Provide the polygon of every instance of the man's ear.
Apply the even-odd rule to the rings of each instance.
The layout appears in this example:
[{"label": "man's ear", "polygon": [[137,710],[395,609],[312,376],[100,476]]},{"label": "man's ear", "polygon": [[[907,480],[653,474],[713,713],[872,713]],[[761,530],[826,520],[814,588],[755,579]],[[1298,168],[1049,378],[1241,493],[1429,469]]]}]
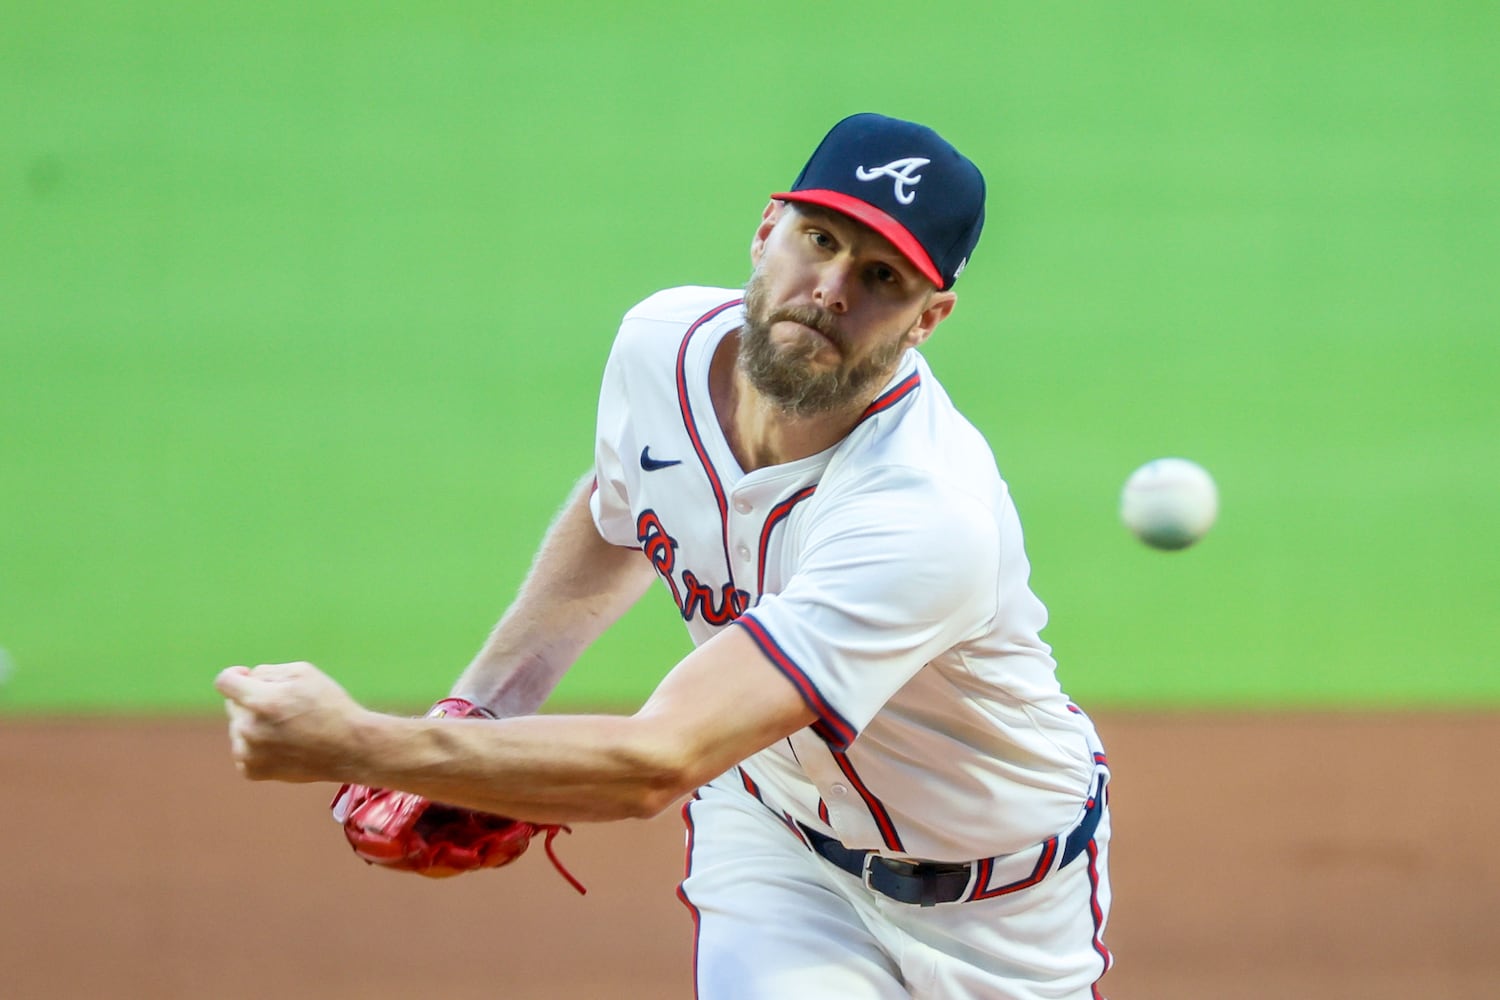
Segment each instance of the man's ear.
[{"label": "man's ear", "polygon": [[917,321],[907,335],[908,346],[913,347],[919,346],[929,338],[937,326],[951,314],[956,305],[956,293],[939,291],[934,293],[924,308]]},{"label": "man's ear", "polygon": [[786,203],[774,200],[769,201],[763,213],[761,221],[755,232],[751,247],[751,258],[753,266],[758,266],[763,255],[766,242],[780,217]]}]

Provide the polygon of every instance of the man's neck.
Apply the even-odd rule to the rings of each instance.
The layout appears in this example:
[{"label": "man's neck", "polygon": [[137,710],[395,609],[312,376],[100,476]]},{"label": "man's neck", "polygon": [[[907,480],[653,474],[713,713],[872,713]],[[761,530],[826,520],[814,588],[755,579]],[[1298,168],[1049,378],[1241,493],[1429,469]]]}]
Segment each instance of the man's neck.
[{"label": "man's neck", "polygon": [[738,362],[739,333],[734,332],[725,336],[716,348],[710,369],[710,392],[719,425],[741,469],[748,472],[805,458],[830,448],[850,433],[871,401],[863,398],[846,411],[803,416],[790,414],[757,391]]}]

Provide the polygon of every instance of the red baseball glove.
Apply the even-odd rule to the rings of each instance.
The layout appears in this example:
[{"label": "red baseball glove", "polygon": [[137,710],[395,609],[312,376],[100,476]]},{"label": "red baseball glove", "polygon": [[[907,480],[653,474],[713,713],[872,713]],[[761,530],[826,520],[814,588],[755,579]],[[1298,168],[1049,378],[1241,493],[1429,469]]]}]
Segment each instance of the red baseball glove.
[{"label": "red baseball glove", "polygon": [[[545,831],[545,849],[555,867],[581,894],[587,891],[559,862],[551,845],[559,831],[571,832],[567,826],[531,823],[435,802],[414,794],[359,785],[343,785],[330,805],[335,820],[341,823],[354,852],[371,865],[438,878],[509,864],[526,851],[533,836]],[[427,717],[470,718],[496,718],[488,709],[457,697],[438,701]]]}]

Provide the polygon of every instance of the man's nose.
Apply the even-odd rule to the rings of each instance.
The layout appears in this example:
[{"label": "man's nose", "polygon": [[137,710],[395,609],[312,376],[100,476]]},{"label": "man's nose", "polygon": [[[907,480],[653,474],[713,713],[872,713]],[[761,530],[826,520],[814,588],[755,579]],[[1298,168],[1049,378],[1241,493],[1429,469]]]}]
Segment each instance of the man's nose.
[{"label": "man's nose", "polygon": [[848,311],[851,274],[849,266],[842,261],[828,261],[819,270],[813,295],[816,303],[831,312],[842,315]]}]

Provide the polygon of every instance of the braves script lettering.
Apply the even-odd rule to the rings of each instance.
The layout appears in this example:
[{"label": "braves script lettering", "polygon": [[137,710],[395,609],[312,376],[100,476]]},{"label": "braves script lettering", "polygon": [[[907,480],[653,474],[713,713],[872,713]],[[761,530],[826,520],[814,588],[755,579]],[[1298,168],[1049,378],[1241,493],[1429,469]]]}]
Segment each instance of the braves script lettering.
[{"label": "braves script lettering", "polygon": [[690,620],[696,615],[709,624],[716,626],[726,625],[742,614],[749,606],[749,594],[728,583],[724,583],[717,594],[710,584],[703,583],[691,569],[682,570],[680,586],[675,570],[678,542],[667,532],[655,511],[647,508],[637,517],[637,537],[642,550],[669,588],[684,620]]}]

